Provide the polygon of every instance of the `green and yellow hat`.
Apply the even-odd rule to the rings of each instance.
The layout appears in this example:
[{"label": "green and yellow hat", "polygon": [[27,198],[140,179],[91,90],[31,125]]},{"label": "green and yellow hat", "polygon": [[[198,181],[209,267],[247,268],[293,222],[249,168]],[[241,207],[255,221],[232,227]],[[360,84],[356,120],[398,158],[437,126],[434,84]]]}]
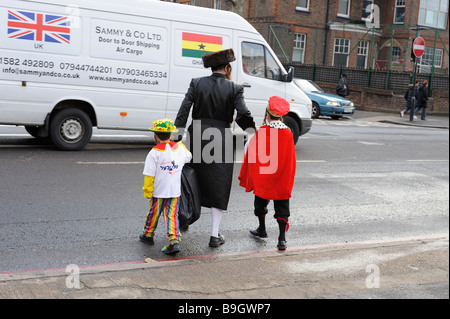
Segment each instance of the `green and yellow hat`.
[{"label": "green and yellow hat", "polygon": [[168,118],[159,120],[153,122],[154,127],[149,128],[150,131],[160,133],[177,133],[178,131],[172,120]]}]

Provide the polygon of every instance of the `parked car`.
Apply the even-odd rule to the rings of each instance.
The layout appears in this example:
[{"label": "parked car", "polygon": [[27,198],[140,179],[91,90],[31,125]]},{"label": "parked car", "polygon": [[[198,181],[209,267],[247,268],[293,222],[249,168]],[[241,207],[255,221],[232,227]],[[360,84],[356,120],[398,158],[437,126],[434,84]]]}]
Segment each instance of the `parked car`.
[{"label": "parked car", "polygon": [[345,116],[352,116],[355,112],[354,102],[334,94],[325,93],[325,91],[312,81],[304,79],[294,78],[294,83],[311,99],[312,103],[312,118],[317,118],[321,115],[331,116],[334,119],[339,119]]}]

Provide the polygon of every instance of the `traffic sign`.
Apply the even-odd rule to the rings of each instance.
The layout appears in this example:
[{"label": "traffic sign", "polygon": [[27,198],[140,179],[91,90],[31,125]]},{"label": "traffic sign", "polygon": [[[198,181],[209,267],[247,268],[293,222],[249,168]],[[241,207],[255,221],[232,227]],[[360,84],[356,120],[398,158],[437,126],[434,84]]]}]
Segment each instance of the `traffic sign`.
[{"label": "traffic sign", "polygon": [[420,58],[424,54],[425,48],[425,42],[423,38],[422,37],[418,37],[414,40],[413,45],[413,52],[416,57]]}]

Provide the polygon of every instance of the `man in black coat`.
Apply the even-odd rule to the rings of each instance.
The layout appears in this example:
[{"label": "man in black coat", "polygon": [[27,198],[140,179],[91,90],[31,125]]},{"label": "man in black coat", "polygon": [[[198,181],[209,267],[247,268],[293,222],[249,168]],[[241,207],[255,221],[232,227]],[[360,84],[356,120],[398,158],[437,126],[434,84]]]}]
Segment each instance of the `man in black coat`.
[{"label": "man in black coat", "polygon": [[234,164],[233,151],[233,137],[230,128],[235,111],[237,112],[236,123],[244,130],[251,128],[256,130],[256,126],[252,116],[245,103],[243,86],[231,81],[231,67],[230,63],[236,60],[232,49],[222,51],[202,56],[204,68],[212,68],[213,74],[209,76],[192,79],[190,86],[179,110],[175,123],[176,128],[185,128],[192,107],[192,124],[188,127],[189,139],[189,147],[193,155],[192,167],[196,170],[202,197],[202,206],[211,208],[212,218],[212,230],[209,245],[211,247],[217,247],[225,243],[225,238],[218,233],[223,210],[227,210],[231,189]]},{"label": "man in black coat", "polygon": [[336,91],[337,95],[338,95],[345,98],[346,96],[350,95],[350,91],[349,89],[347,76],[344,72],[343,74],[342,72],[340,80],[337,87],[336,86]]},{"label": "man in black coat", "polygon": [[427,107],[428,97],[428,81],[424,80],[417,93],[417,106],[415,110],[415,116],[422,108],[421,120],[426,120]]}]

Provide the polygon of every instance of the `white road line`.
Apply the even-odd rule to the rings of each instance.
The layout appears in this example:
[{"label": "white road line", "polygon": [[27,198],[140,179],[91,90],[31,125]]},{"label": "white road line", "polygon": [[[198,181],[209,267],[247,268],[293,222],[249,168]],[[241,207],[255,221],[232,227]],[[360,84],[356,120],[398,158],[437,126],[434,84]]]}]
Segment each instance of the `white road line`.
[{"label": "white road line", "polygon": [[[142,165],[146,163],[144,162],[76,162],[76,164],[83,165]],[[326,161],[320,160],[300,160],[296,162],[299,163],[326,163]],[[236,161],[233,163],[238,164],[242,164],[242,161]]]},{"label": "white road line", "polygon": [[[113,138],[149,138],[149,136],[145,135],[122,135],[102,134],[96,134],[91,137],[102,138],[102,137]],[[9,133],[2,133],[1,135],[0,133],[0,137],[30,137],[31,139],[31,135],[29,134]]]},{"label": "white road line", "polygon": [[358,141],[359,144],[374,146],[383,146],[386,144],[380,143],[372,142]]},{"label": "white road line", "polygon": [[144,162],[76,162],[76,164],[85,165],[142,165],[146,163]]},{"label": "white road line", "polygon": [[449,160],[407,160],[407,162],[449,162]]},{"label": "white road line", "polygon": [[100,134],[98,135],[93,135],[93,137],[102,138],[100,137],[117,138],[150,138],[150,136],[144,135],[118,135],[104,134]]}]

